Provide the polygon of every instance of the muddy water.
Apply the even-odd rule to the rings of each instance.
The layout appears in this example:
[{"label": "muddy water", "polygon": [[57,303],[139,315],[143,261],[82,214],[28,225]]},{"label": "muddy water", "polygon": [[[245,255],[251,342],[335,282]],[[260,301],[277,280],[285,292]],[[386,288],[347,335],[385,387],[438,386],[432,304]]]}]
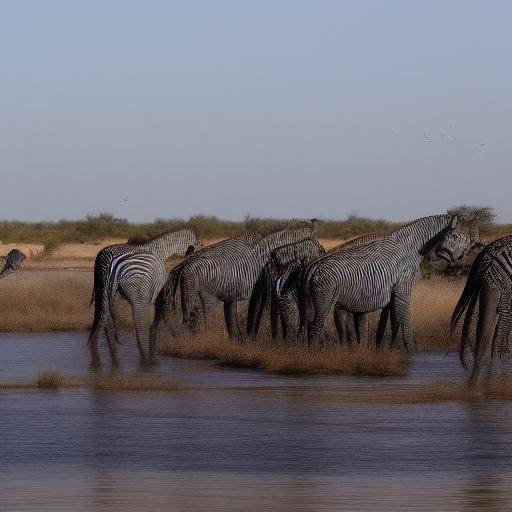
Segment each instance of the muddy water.
[{"label": "muddy water", "polygon": [[[273,510],[286,511],[362,510],[504,510],[512,507],[512,405],[507,402],[419,404],[415,405],[349,404],[321,398],[349,388],[373,390],[411,386],[435,377],[464,378],[456,359],[442,354],[417,354],[408,376],[399,379],[297,378],[266,375],[257,371],[220,368],[209,362],[163,359],[155,372],[174,376],[184,384],[184,391],[152,394],[111,393],[82,390],[51,393],[32,392],[0,394],[0,510],[77,511],[200,511]],[[0,335],[0,381],[33,381],[40,370],[55,370],[72,375],[86,374],[88,361],[84,334],[17,335]],[[125,372],[135,372],[137,357],[128,339],[121,349]]]}]

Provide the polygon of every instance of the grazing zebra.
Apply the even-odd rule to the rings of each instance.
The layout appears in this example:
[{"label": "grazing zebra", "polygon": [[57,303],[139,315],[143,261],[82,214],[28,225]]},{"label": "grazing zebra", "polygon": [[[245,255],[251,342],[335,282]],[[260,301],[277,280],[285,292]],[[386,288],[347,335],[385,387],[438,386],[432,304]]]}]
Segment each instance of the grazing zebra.
[{"label": "grazing zebra", "polygon": [[512,235],[497,240],[486,246],[479,254],[471,267],[464,289],[452,315],[451,324],[452,334],[461,317],[466,312],[463,324],[459,354],[461,362],[466,368],[465,354],[469,339],[470,330],[475,309],[478,301],[478,318],[474,348],[474,358],[473,367],[468,382],[472,385],[477,382],[482,361],[485,355],[490,351],[489,367],[488,371],[490,375],[494,353],[497,349],[500,356],[508,351],[508,342],[510,333],[512,329]]},{"label": "grazing zebra", "polygon": [[[134,321],[138,348],[142,362],[147,362],[142,342],[147,336],[147,330],[143,332],[148,322],[144,315],[144,311],[147,318],[148,297],[151,304],[165,282],[165,260],[174,255],[182,255],[201,246],[195,235],[189,228],[164,234],[143,243],[128,243],[112,245],[104,248],[97,255],[94,268],[94,285],[92,299],[95,303],[94,317],[88,343],[91,352],[92,366],[99,366],[100,360],[97,346],[99,334],[104,333],[108,343],[114,365],[118,362],[116,350],[117,337],[114,321],[117,291],[130,302]],[[152,356],[154,347],[151,341],[150,346],[150,356]],[[161,280],[162,271],[164,276]]]},{"label": "grazing zebra", "polygon": [[263,311],[266,305],[270,303],[270,313],[272,338],[276,339],[278,330],[278,320],[281,319],[283,340],[287,337],[289,328],[294,327],[298,316],[298,299],[294,289],[289,284],[294,281],[295,274],[299,273],[308,261],[325,253],[325,249],[316,238],[308,238],[300,241],[282,246],[271,252],[269,261],[265,266],[259,285],[254,287],[250,300],[248,319],[248,331],[254,338],[258,332]]},{"label": "grazing zebra", "polygon": [[[446,235],[441,248],[431,250],[429,254],[430,257],[434,256],[448,263],[452,267],[458,266],[468,253],[476,247],[483,245],[478,236],[459,229],[455,229]],[[384,336],[385,329],[389,317],[391,317],[391,326],[392,330],[391,345],[392,346],[396,338],[399,328],[399,323],[396,317],[396,313],[393,307],[393,301],[382,309],[376,336],[376,342],[377,346],[381,346]]]},{"label": "grazing zebra", "polygon": [[4,267],[0,272],[0,278],[6,277],[8,275],[20,269],[21,265],[26,258],[25,254],[21,252],[21,251],[17,249],[13,249],[4,257],[5,261]]},{"label": "grazing zebra", "polygon": [[444,242],[449,234],[453,235],[457,227],[457,218],[449,215],[436,215],[416,220],[396,230],[389,235],[370,242],[322,257],[320,262],[309,266],[305,273],[304,288],[314,307],[314,320],[308,327],[308,342],[321,336],[327,313],[332,307],[337,306],[354,313],[366,313],[384,308],[393,301],[397,321],[401,327],[404,346],[406,350],[413,340],[410,305],[412,286],[423,258],[432,248],[436,248],[437,256],[451,262],[460,258],[464,248],[455,245],[445,246]]},{"label": "grazing zebra", "polygon": [[225,321],[230,338],[242,339],[242,334],[238,325],[237,314],[237,301],[249,299],[256,284],[262,277],[263,270],[269,259],[271,252],[280,246],[308,238],[317,238],[315,227],[303,227],[305,228],[284,229],[270,234],[252,244],[240,243],[228,246],[216,252],[205,252],[184,261],[173,277],[174,283],[169,289],[172,297],[175,292],[179,281],[181,288],[181,305],[184,324],[191,330],[194,326],[193,319],[191,315],[195,302],[197,293],[202,292],[223,302]]},{"label": "grazing zebra", "polygon": [[[171,325],[171,312],[176,309],[175,298],[176,292],[180,282],[180,278],[183,271],[186,266],[195,262],[200,265],[204,262],[219,257],[229,251],[234,251],[239,246],[251,246],[262,238],[259,234],[252,232],[247,232],[243,234],[229,239],[223,240],[194,252],[170,271],[165,284],[158,296],[155,302],[155,317],[152,328],[155,333],[163,322],[169,329]],[[209,293],[205,290],[199,290],[198,295],[201,306],[204,321],[206,326],[209,316],[221,301]],[[185,324],[188,329],[192,331],[196,330],[199,318],[199,309],[195,306],[188,313],[187,320]]]}]

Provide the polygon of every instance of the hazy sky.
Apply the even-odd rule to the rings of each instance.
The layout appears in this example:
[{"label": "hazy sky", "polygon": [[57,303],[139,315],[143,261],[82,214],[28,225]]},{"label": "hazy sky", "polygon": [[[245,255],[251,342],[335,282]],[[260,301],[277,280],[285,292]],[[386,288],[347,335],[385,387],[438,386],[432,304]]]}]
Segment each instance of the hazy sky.
[{"label": "hazy sky", "polygon": [[494,206],[501,221],[512,221],[512,30],[512,1],[428,0],[381,1],[273,0],[232,1],[24,0],[0,3],[0,217],[28,220],[74,218],[105,210],[133,220],[151,220],[155,217],[187,217],[198,212],[239,219],[246,214],[286,217],[342,217],[353,211],[365,216],[407,219],[438,212],[463,202]]}]

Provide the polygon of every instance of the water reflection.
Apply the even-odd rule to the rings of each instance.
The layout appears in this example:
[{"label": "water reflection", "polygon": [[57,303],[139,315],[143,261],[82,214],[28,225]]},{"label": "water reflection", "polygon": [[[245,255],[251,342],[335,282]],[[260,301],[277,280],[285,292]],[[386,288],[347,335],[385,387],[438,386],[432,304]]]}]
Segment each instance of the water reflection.
[{"label": "water reflection", "polygon": [[[444,359],[442,355],[420,355],[415,358],[410,375],[402,379],[294,378],[265,375],[259,372],[219,368],[207,362],[165,360],[156,371],[175,376],[186,384],[187,390],[176,393],[134,394],[76,391],[61,393],[0,394],[0,501],[2,510],[100,511],[165,510],[188,511],[273,510],[292,511],[321,510],[426,510],[489,511],[509,509],[512,460],[512,408],[508,402],[446,403],[407,405],[348,404],[325,399],[324,394],[359,387],[370,389],[405,386],[440,375],[463,376],[454,358]],[[64,373],[81,374],[88,370],[83,335],[69,336],[0,336],[2,355],[0,379],[33,378],[39,370],[55,369]],[[137,356],[125,343],[123,357],[130,371],[135,371]]]}]

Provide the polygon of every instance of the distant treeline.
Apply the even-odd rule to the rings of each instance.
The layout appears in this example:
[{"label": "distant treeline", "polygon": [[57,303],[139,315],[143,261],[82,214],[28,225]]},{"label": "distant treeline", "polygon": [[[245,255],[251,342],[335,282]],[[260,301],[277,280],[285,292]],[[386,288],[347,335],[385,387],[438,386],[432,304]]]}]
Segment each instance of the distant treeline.
[{"label": "distant treeline", "polygon": [[[168,219],[157,218],[153,223],[131,223],[123,218],[118,218],[108,212],[97,215],[88,215],[85,219],[73,221],[63,220],[52,222],[36,222],[0,221],[0,241],[4,243],[40,243],[50,250],[64,243],[77,242],[94,242],[109,238],[123,239],[151,237],[163,232],[184,228],[191,228],[203,239],[214,239],[235,236],[248,230],[252,230],[264,234],[287,226],[304,224],[308,219],[280,219],[252,217],[248,216],[242,221],[223,220],[213,216],[199,215],[191,217],[187,220],[174,218]],[[370,232],[390,232],[401,224],[381,219],[373,219],[352,215],[342,220],[317,220],[318,236],[325,238],[346,239]],[[480,225],[480,234],[486,238],[495,238],[512,233],[512,224],[497,224],[493,222],[486,222]]]}]

